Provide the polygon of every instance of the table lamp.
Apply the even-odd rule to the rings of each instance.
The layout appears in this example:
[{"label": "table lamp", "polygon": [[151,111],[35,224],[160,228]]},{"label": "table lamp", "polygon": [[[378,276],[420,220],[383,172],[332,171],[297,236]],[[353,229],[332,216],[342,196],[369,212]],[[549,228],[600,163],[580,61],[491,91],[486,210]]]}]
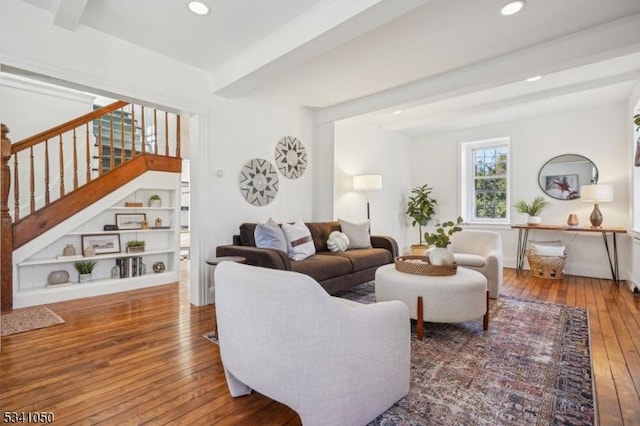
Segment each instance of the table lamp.
[{"label": "table lamp", "polygon": [[367,209],[367,219],[370,219],[370,208],[369,197],[370,191],[374,190],[378,190],[382,188],[382,175],[357,175],[353,177],[353,189],[357,191],[366,191]]},{"label": "table lamp", "polygon": [[612,185],[606,184],[595,184],[591,185],[583,185],[580,189],[580,197],[583,202],[594,202],[594,208],[590,216],[590,221],[593,228],[600,228],[603,221],[603,216],[599,208],[599,202],[609,202],[613,201],[613,189]]}]

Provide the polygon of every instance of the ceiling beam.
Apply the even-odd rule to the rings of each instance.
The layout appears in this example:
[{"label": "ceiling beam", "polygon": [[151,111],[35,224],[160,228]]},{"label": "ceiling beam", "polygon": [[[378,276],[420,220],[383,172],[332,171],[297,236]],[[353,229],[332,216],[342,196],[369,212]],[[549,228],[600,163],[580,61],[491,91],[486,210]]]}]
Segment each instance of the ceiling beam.
[{"label": "ceiling beam", "polygon": [[345,119],[377,111],[400,109],[460,96],[522,80],[533,75],[553,73],[640,51],[640,15],[635,15],[621,20],[558,39],[526,48],[448,72],[426,78],[394,88],[318,110],[318,124]]},{"label": "ceiling beam", "polygon": [[227,97],[239,96],[254,88],[257,80],[281,71],[323,53],[433,0],[404,0],[400,3],[396,0],[349,0],[348,2],[336,0],[326,0],[305,14],[299,17],[261,42],[251,47],[212,72],[209,82],[209,90],[216,94]]},{"label": "ceiling beam", "polygon": [[57,8],[53,14],[53,21],[55,25],[72,31],[76,30],[80,22],[80,19],[86,7],[88,0],[60,0]]}]

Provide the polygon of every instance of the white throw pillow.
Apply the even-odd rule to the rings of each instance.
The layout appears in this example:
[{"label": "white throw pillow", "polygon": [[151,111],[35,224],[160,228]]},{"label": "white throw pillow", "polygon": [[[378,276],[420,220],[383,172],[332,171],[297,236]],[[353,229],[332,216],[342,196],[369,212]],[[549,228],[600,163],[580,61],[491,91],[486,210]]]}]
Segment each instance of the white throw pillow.
[{"label": "white throw pillow", "polygon": [[348,249],[349,244],[349,240],[346,234],[338,231],[332,231],[327,241],[327,246],[331,252],[342,252]]},{"label": "white throw pillow", "polygon": [[531,247],[534,253],[541,256],[563,256],[565,253],[565,246],[557,246],[547,245],[531,244]]},{"label": "white throw pillow", "polygon": [[370,233],[369,235],[370,223],[368,220],[361,223],[355,223],[340,219],[338,219],[341,227],[342,232],[346,234],[349,241],[348,249],[363,248],[370,248],[371,246]]},{"label": "white throw pillow", "polygon": [[293,224],[284,223],[282,227],[287,243],[287,253],[290,259],[295,260],[303,260],[316,253],[314,243],[310,231],[304,223],[300,219]]},{"label": "white throw pillow", "polygon": [[254,232],[254,236],[256,247],[263,248],[278,249],[287,252],[287,242],[284,233],[278,224],[270,218],[264,224],[258,223]]}]

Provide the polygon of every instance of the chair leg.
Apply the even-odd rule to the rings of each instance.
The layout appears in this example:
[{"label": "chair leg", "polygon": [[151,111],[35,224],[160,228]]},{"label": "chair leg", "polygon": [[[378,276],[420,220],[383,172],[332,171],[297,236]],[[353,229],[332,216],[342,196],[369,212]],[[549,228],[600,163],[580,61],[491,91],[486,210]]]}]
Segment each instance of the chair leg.
[{"label": "chair leg", "polygon": [[489,294],[489,290],[487,290],[486,295],[486,312],[484,316],[483,317],[483,328],[485,331],[488,330],[489,322],[489,298],[490,298]]},{"label": "chair leg", "polygon": [[416,326],[417,336],[419,340],[422,340],[424,335],[423,308],[423,299],[420,295],[417,299],[417,322]]}]

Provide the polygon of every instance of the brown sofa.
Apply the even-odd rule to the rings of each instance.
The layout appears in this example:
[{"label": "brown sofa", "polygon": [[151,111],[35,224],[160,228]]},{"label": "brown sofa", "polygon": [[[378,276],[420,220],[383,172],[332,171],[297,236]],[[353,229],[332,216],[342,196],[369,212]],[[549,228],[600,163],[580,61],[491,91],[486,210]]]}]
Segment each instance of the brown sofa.
[{"label": "brown sofa", "polygon": [[334,294],[340,291],[374,279],[376,269],[381,266],[393,262],[398,253],[398,244],[393,238],[384,236],[371,236],[371,242],[372,248],[352,249],[338,253],[331,253],[327,246],[327,240],[330,232],[342,230],[338,221],[334,222],[319,222],[305,223],[311,233],[316,250],[316,254],[304,260],[292,261],[284,251],[274,249],[256,248],[254,236],[255,223],[243,223],[240,227],[240,234],[233,236],[233,245],[226,245],[217,247],[216,256],[245,256],[248,264],[275,269],[288,270],[303,273],[310,276],[320,283],[329,294]]}]

